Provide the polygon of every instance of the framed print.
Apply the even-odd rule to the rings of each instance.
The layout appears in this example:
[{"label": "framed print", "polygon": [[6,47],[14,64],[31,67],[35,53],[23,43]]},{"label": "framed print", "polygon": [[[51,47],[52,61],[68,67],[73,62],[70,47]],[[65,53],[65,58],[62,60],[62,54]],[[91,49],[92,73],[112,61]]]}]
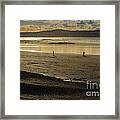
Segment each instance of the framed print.
[{"label": "framed print", "polygon": [[2,1],[1,4],[1,56],[1,117],[3,119],[119,119],[119,46],[119,1],[115,0],[105,1],[83,1],[79,0],[80,1],[7,1]]}]

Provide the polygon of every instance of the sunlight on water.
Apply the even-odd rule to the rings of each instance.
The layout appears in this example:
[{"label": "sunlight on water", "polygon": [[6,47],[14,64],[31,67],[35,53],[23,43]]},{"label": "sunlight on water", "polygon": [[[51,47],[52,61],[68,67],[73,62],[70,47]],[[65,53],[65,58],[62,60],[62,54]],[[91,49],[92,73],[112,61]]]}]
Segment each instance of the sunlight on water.
[{"label": "sunlight on water", "polygon": [[[58,37],[60,38],[56,37],[47,37],[49,38],[43,37],[45,38],[41,37],[42,38],[38,37],[31,37],[33,38],[28,37],[26,38],[21,38],[21,41],[25,41],[25,40],[28,42],[24,43],[21,42],[21,51],[36,52],[48,53],[52,53],[54,51],[56,53],[65,53],[63,54],[67,53],[82,54],[83,50],[86,54],[91,55],[99,55],[100,53],[100,43],[99,38],[95,37]],[[63,43],[66,42],[70,44],[58,44],[58,41],[59,43],[61,42]],[[40,42],[39,43],[35,43],[36,40]]]}]

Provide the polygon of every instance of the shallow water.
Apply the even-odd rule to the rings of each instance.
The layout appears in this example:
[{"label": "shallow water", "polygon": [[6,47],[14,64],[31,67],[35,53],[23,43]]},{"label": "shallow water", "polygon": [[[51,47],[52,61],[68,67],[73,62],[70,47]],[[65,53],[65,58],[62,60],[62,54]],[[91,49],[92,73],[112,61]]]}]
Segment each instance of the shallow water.
[{"label": "shallow water", "polygon": [[[58,37],[60,38],[56,37],[50,37],[46,38],[45,36],[45,38],[41,37],[34,37],[30,38],[26,37],[27,38],[21,38],[21,42],[20,47],[22,48],[19,50],[23,51],[36,52],[48,53],[52,53],[54,51],[56,53],[63,53],[66,54],[64,53],[82,54],[84,50],[85,54],[90,55],[100,55],[100,41],[98,37]],[[25,40],[28,42],[22,42],[23,41]],[[35,42],[38,41],[40,42]],[[61,43],[63,44],[60,44]],[[67,43],[69,44],[66,44]]]}]

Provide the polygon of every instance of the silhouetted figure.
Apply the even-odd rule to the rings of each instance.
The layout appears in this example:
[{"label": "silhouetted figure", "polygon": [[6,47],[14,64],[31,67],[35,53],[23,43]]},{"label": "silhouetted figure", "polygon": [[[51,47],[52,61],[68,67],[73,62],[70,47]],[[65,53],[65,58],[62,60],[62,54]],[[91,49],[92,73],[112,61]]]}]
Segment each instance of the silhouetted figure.
[{"label": "silhouetted figure", "polygon": [[85,52],[83,50],[83,56],[85,56]]},{"label": "silhouetted figure", "polygon": [[53,50],[53,56],[55,56],[55,52]]}]

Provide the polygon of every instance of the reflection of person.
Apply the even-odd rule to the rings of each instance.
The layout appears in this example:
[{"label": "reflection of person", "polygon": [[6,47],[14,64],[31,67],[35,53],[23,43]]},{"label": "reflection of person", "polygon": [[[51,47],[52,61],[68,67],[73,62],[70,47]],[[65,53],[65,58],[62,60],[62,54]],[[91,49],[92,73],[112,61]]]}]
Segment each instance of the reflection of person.
[{"label": "reflection of person", "polygon": [[85,56],[85,52],[83,50],[83,56]]},{"label": "reflection of person", "polygon": [[55,53],[54,52],[53,50],[53,57]]}]

